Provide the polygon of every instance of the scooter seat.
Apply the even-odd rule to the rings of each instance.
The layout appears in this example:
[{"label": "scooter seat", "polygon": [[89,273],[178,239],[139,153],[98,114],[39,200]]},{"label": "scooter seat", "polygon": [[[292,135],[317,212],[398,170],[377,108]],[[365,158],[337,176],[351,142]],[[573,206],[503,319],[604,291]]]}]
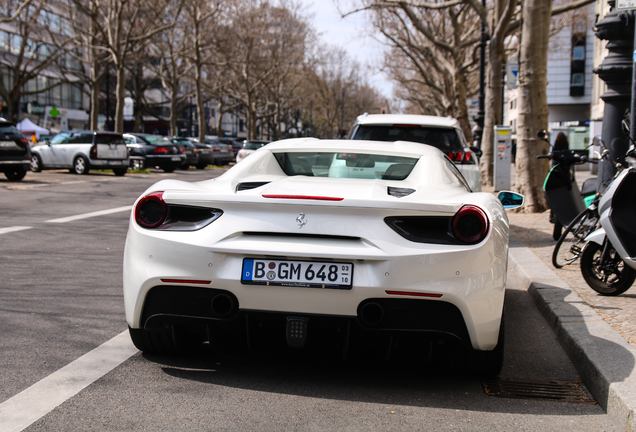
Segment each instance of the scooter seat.
[{"label": "scooter seat", "polygon": [[580,192],[582,197],[583,197],[596,194],[597,190],[597,185],[598,181],[597,177],[592,177],[587,179],[586,179],[583,184]]}]

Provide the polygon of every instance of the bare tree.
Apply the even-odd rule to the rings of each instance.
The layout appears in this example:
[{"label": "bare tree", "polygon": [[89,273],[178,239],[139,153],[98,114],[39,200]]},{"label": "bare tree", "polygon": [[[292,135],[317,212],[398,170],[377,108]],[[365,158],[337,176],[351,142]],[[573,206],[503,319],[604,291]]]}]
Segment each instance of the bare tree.
[{"label": "bare tree", "polygon": [[[107,52],[115,69],[116,79],[116,98],[115,131],[123,132],[123,122],[124,100],[126,88],[126,63],[131,56],[141,51],[155,35],[174,25],[174,21],[180,14],[183,0],[158,0],[151,3],[143,0],[113,0],[105,3],[98,0],[72,0],[74,5],[82,12],[93,19],[96,30],[100,33],[104,45],[99,47]],[[96,11],[95,15],[90,13]]]},{"label": "bare tree", "polygon": [[467,139],[470,140],[471,132],[466,101],[469,90],[469,76],[475,72],[478,59],[473,56],[474,46],[480,39],[478,17],[470,7],[465,4],[449,7],[443,11],[414,7],[401,2],[397,8],[375,8],[375,24],[393,48],[385,60],[385,68],[396,81],[404,83],[410,82],[419,90],[429,90],[422,93],[409,92],[408,98],[415,103],[419,97],[434,104],[417,103],[423,108],[422,113],[448,115],[457,118]]}]

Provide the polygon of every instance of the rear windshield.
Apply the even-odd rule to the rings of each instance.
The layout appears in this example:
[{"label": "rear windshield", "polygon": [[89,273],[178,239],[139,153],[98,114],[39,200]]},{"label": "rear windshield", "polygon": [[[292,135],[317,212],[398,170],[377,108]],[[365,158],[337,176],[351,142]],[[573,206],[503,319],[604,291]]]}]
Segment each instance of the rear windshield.
[{"label": "rear windshield", "polygon": [[144,135],[143,138],[144,139],[149,143],[155,145],[167,145],[172,143],[166,138],[162,136],[158,135]]},{"label": "rear windshield", "polygon": [[445,152],[463,150],[463,145],[455,129],[428,126],[394,125],[360,125],[351,139],[358,140],[389,141],[389,142],[400,141],[408,141],[432,145]]},{"label": "rear windshield", "polygon": [[95,137],[95,143],[98,144],[126,144],[123,135],[113,134],[97,134]]},{"label": "rear windshield", "polygon": [[9,123],[0,123],[0,134],[5,135],[20,135],[20,132],[13,124]]},{"label": "rear windshield", "polygon": [[355,153],[307,152],[285,152],[275,154],[276,159],[287,176],[299,175],[338,178],[358,178],[393,180],[404,180],[411,172],[418,159],[414,158],[373,154]]},{"label": "rear windshield", "polygon": [[243,144],[243,148],[249,150],[256,150],[262,147],[268,143],[252,142],[247,142]]}]

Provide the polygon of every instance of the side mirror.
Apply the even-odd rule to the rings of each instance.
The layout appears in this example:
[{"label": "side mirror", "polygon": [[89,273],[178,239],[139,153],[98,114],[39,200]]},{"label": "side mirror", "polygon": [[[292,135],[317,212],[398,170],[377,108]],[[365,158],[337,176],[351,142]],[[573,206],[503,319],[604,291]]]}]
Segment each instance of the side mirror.
[{"label": "side mirror", "polygon": [[549,137],[549,135],[547,131],[543,129],[541,130],[539,130],[537,134],[537,137],[542,140],[548,141]]},{"label": "side mirror", "polygon": [[483,154],[483,152],[480,148],[472,146],[471,145],[470,150],[479,158],[481,158]]},{"label": "side mirror", "polygon": [[524,204],[524,196],[518,193],[513,192],[509,191],[500,191],[497,195],[497,197],[501,202],[505,209],[512,209],[520,207]]},{"label": "side mirror", "polygon": [[605,148],[605,146],[604,141],[603,141],[601,136],[600,135],[596,135],[598,136],[593,137],[592,142],[593,146],[599,146],[603,148]]},{"label": "side mirror", "polygon": [[46,139],[45,142],[46,145],[50,147],[51,144],[49,139]]}]

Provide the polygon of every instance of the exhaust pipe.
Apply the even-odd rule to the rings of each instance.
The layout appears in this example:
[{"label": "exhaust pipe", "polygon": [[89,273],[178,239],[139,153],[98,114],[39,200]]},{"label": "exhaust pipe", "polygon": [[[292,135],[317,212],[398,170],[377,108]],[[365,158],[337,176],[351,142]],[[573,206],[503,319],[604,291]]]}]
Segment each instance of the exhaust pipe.
[{"label": "exhaust pipe", "polygon": [[363,323],[369,326],[373,326],[379,324],[382,320],[384,315],[384,311],[383,307],[379,304],[375,302],[369,302],[362,306],[360,310],[360,318]]},{"label": "exhaust pipe", "polygon": [[211,308],[214,315],[219,318],[228,318],[234,315],[236,311],[237,307],[236,301],[233,296],[226,294],[218,294],[212,298],[211,303]]}]

